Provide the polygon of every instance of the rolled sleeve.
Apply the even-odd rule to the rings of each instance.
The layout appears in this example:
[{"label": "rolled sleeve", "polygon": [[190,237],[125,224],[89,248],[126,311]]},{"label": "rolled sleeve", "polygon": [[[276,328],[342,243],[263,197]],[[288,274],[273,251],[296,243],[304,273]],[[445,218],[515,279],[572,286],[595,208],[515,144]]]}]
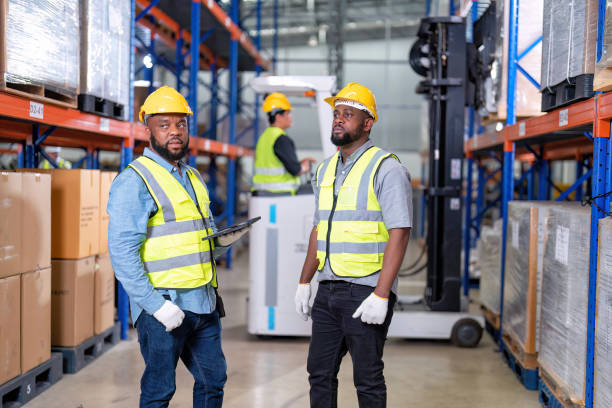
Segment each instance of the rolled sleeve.
[{"label": "rolled sleeve", "polygon": [[388,231],[394,228],[411,228],[413,208],[412,203],[412,188],[409,174],[407,169],[398,161],[392,158],[388,158],[381,162],[380,166],[374,180],[374,186],[376,195],[382,209],[383,220]]},{"label": "rolled sleeve", "polygon": [[147,225],[150,215],[156,211],[156,205],[142,179],[131,169],[126,169],[116,178],[111,187],[107,209],[109,216],[109,252],[116,277],[121,283],[132,301],[151,315],[162,306],[165,300],[161,294],[155,290],[146,274],[140,255],[141,248],[146,238]]}]

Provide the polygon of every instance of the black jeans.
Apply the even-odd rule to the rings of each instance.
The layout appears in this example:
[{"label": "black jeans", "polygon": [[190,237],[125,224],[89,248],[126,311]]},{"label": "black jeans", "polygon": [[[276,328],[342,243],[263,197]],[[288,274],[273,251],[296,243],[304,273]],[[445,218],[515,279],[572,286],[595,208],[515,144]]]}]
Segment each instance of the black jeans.
[{"label": "black jeans", "polygon": [[337,407],[337,393],[338,383],[337,376],[342,358],[349,351],[352,359],[354,381],[360,407],[365,408],[385,407],[387,394],[383,371],[384,365],[382,359],[384,345],[391,320],[396,299],[394,293],[390,296],[387,317],[382,325],[365,324],[358,318],[352,318],[352,315],[364,299],[372,293],[373,287],[349,283],[345,281],[322,281],[319,286],[312,309],[312,334],[307,365],[309,375],[311,407]]}]

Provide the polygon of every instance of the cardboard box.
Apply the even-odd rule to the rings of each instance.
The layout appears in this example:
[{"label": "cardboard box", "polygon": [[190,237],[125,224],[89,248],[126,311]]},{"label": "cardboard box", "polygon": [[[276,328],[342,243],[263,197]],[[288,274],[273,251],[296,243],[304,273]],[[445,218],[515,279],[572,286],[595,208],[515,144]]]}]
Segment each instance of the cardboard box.
[{"label": "cardboard box", "polygon": [[99,334],[109,328],[114,324],[115,310],[115,278],[109,254],[101,254],[96,257],[94,293],[94,333]]},{"label": "cardboard box", "polygon": [[40,270],[25,273],[21,275],[21,368],[24,373],[36,367],[51,358],[51,267]]},{"label": "cardboard box", "polygon": [[78,345],[94,334],[94,287],[94,274],[95,260],[93,256],[77,260],[66,260],[52,259],[52,287],[51,344],[55,346],[72,347]]},{"label": "cardboard box", "polygon": [[0,278],[18,274],[22,272],[21,268],[22,242],[21,226],[22,210],[22,178],[21,174],[10,172],[0,172]]},{"label": "cardboard box", "polygon": [[99,237],[99,252],[100,254],[108,252],[108,228],[109,216],[106,211],[107,204],[109,196],[111,184],[118,173],[116,172],[100,172],[100,201],[99,212],[100,216]]},{"label": "cardboard box", "polygon": [[97,254],[99,249],[100,170],[79,170],[57,169],[45,170],[19,169],[25,172],[42,172],[51,174],[51,213],[52,217],[51,230],[51,257],[61,259],[79,259]]},{"label": "cardboard box", "polygon": [[11,276],[0,280],[0,381],[0,385],[21,374],[20,347],[20,276]]},{"label": "cardboard box", "polygon": [[51,177],[49,174],[37,173],[22,173],[22,220],[21,227],[22,243],[21,272],[27,272],[51,267]]}]

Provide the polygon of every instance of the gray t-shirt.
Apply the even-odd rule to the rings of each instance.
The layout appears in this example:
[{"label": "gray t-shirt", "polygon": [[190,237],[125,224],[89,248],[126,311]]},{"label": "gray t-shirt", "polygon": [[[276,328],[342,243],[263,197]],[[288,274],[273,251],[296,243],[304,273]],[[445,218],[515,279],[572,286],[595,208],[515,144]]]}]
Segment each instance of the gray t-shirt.
[{"label": "gray t-shirt", "polygon": [[[408,170],[399,162],[392,158],[387,158],[381,162],[379,169],[374,178],[374,191],[381,207],[384,224],[387,229],[412,227],[412,189]],[[336,175],[335,191],[336,195],[353,165],[363,152],[375,145],[369,140],[348,157],[345,163],[339,158]],[[323,269],[318,273],[318,280],[344,280],[350,282],[374,287],[377,285],[380,272],[361,278],[339,277],[333,273],[327,259]],[[318,225],[320,219],[317,204],[318,206],[319,187],[317,189],[316,172],[312,181],[315,198],[315,205],[314,226]],[[398,279],[396,277],[391,290],[397,294]]]}]

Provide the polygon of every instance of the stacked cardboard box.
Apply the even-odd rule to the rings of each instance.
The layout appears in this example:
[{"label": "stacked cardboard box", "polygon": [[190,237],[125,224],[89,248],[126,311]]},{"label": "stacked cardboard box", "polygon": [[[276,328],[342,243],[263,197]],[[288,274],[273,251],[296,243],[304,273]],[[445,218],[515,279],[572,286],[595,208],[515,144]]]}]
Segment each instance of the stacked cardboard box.
[{"label": "stacked cardboard box", "polygon": [[478,245],[478,258],[481,264],[481,279],[480,298],[481,302],[488,310],[497,315],[500,315],[500,297],[501,255],[502,220],[497,220],[492,227],[483,227]]},{"label": "stacked cardboard box", "polygon": [[50,358],[51,316],[51,262],[50,258],[51,210],[51,177],[45,174],[29,173],[0,173],[0,301],[2,313],[0,317],[0,384],[34,368]]}]

